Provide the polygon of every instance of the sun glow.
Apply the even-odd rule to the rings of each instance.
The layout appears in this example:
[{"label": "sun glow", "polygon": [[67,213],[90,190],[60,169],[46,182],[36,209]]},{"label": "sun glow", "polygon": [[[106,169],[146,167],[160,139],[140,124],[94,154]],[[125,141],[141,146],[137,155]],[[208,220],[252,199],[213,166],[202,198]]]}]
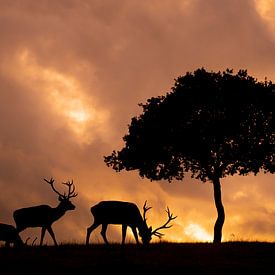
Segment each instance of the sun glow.
[{"label": "sun glow", "polygon": [[275,0],[254,0],[255,2],[256,8],[261,17],[266,21],[271,29],[271,31],[274,31],[275,27],[275,15],[274,17],[275,11]]},{"label": "sun glow", "polygon": [[198,224],[192,223],[190,223],[184,230],[185,235],[189,237],[191,240],[198,241],[202,241],[207,242],[212,240],[212,236],[203,228]]},{"label": "sun glow", "polygon": [[69,112],[68,111],[68,116],[69,116],[77,122],[82,123],[82,122],[86,122],[90,118],[90,114],[86,112],[83,110],[73,110]]},{"label": "sun glow", "polygon": [[104,125],[108,119],[109,115],[107,111],[98,107],[91,96],[88,96],[84,89],[78,81],[77,79],[70,75],[63,73],[52,68],[43,67],[42,65],[38,64],[34,56],[26,48],[18,54],[17,61],[19,66],[17,66],[20,70],[20,74],[25,82],[27,78],[29,83],[39,85],[39,92],[43,93],[49,105],[55,113],[61,117],[65,118],[66,123],[71,130],[77,137],[80,142],[90,143],[93,139],[91,128],[95,127],[97,131],[101,131],[101,134],[104,134],[105,129]]}]

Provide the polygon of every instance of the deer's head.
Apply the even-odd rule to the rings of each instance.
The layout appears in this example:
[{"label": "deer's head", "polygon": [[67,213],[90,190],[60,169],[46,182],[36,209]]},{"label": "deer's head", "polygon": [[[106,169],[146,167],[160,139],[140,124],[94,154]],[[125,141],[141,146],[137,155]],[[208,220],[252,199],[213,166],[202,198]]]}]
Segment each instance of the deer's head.
[{"label": "deer's head", "polygon": [[149,243],[151,240],[153,235],[158,237],[160,238],[165,235],[164,234],[159,232],[159,230],[164,229],[166,229],[172,227],[172,225],[169,225],[170,221],[171,221],[177,218],[177,216],[174,217],[172,213],[171,214],[168,206],[166,211],[168,216],[168,220],[161,226],[153,230],[151,226],[149,228],[146,221],[146,212],[152,208],[153,207],[147,207],[146,205],[147,201],[145,201],[143,208],[143,224],[144,222],[143,230],[140,231],[139,234],[142,240],[143,244],[149,244]]},{"label": "deer's head", "polygon": [[75,187],[73,183],[73,179],[70,183],[70,181],[64,183],[62,183],[68,187],[68,193],[61,194],[60,192],[55,189],[54,184],[54,180],[52,177],[50,180],[44,179],[47,183],[49,183],[53,191],[58,194],[59,197],[58,198],[60,202],[59,207],[65,210],[73,210],[75,209],[75,205],[69,199],[75,197],[79,194],[75,193]]}]

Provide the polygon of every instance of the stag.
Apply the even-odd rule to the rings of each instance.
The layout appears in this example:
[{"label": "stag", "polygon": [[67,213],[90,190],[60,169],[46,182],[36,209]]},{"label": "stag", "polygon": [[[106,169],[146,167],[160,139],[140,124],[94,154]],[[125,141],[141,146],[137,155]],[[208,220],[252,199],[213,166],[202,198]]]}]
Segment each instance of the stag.
[{"label": "stag", "polygon": [[16,229],[13,225],[8,224],[0,223],[0,240],[5,242],[5,246],[10,248],[10,244],[13,243],[14,246],[23,246],[24,244]]},{"label": "stag", "polygon": [[86,245],[88,245],[91,233],[100,225],[102,225],[101,235],[105,243],[108,244],[108,241],[106,235],[107,228],[109,224],[117,224],[122,225],[122,244],[126,243],[125,242],[126,233],[128,225],[131,228],[137,244],[140,244],[137,231],[138,228],[139,235],[141,238],[143,244],[148,244],[151,240],[153,235],[154,235],[160,238],[165,234],[159,232],[159,230],[169,228],[173,225],[169,225],[170,221],[174,220],[176,217],[173,216],[168,207],[166,211],[168,216],[167,222],[162,225],[154,230],[152,230],[152,226],[148,227],[146,220],[146,212],[153,207],[147,207],[146,200],[143,207],[143,217],[141,214],[136,204],[130,202],[114,201],[101,201],[90,209],[91,212],[94,218],[94,222],[91,226],[87,228]]},{"label": "stag", "polygon": [[75,207],[70,200],[72,198],[77,196],[77,193],[75,193],[75,188],[74,183],[69,181],[63,184],[68,187],[68,193],[62,194],[55,189],[54,184],[54,179],[51,178],[50,180],[44,179],[47,183],[49,183],[52,189],[59,197],[59,202],[58,206],[54,208],[47,205],[42,205],[25,208],[18,209],[14,211],[13,215],[16,225],[17,231],[20,232],[30,227],[41,227],[41,234],[40,245],[42,245],[46,230],[48,231],[53,240],[55,245],[57,245],[56,238],[55,240],[55,235],[52,229],[52,224],[59,219],[64,215],[66,211],[75,209]]}]

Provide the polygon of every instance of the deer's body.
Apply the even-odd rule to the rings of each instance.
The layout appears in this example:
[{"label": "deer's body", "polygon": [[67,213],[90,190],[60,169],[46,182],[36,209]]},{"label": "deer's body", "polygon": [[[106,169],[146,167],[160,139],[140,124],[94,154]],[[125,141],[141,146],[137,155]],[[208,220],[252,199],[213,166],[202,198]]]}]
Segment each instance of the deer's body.
[{"label": "deer's body", "polygon": [[139,243],[137,231],[138,228],[139,234],[143,240],[150,238],[151,239],[150,229],[147,226],[142,217],[138,208],[135,204],[130,202],[114,201],[102,201],[91,208],[91,212],[94,218],[94,223],[87,229],[86,244],[89,244],[90,233],[100,225],[102,226],[101,234],[105,243],[109,243],[108,242],[106,235],[107,228],[109,224],[122,224],[122,243],[126,242],[125,241],[126,233],[128,225],[132,229],[136,242]]},{"label": "deer's body", "polygon": [[[109,243],[106,237],[106,231],[109,224],[122,224],[122,242],[124,245],[125,241],[127,228],[128,226],[132,229],[136,242],[139,243],[137,229],[142,240],[143,244],[147,244],[151,241],[152,235],[158,235],[157,230],[164,228],[169,228],[165,226],[157,229],[152,232],[152,227],[148,227],[146,222],[145,213],[152,207],[146,207],[146,201],[143,207],[144,212],[143,217],[141,214],[137,205],[131,202],[115,201],[102,201],[97,204],[91,208],[91,212],[94,218],[94,222],[91,226],[87,228],[86,243],[88,246],[91,233],[99,226],[102,225],[101,234],[105,243]],[[170,215],[169,221],[174,218]]]},{"label": "deer's body", "polygon": [[[130,202],[114,201],[103,201],[90,208],[94,218],[94,222],[101,224],[107,223],[110,224],[125,224],[129,226],[133,226],[138,228],[142,228],[144,223],[142,217],[138,208],[136,204]],[[123,213],[123,215],[120,214]]]},{"label": "deer's body", "polygon": [[[34,227],[41,227],[41,236],[40,245],[42,245],[44,237],[46,230],[48,231],[51,236],[56,246],[57,244],[54,233],[52,229],[52,224],[56,221],[60,219],[68,210],[74,210],[75,206],[71,202],[69,199],[78,195],[74,191],[75,189],[72,183],[65,183],[69,188],[68,195],[59,193],[53,186],[54,179],[49,180],[51,181],[46,180],[51,186],[54,191],[59,195],[59,200],[60,202],[58,206],[54,208],[48,205],[41,205],[24,208],[18,209],[14,211],[13,216],[16,224],[16,228],[19,233],[27,228]],[[73,189],[71,190],[72,185]]]},{"label": "deer's body", "polygon": [[14,245],[15,246],[22,246],[23,244],[23,242],[18,233],[18,232],[14,226],[9,224],[0,223],[0,240],[5,242],[5,246],[9,247],[12,242]]},{"label": "deer's body", "polygon": [[[20,232],[29,227],[47,227],[52,225],[52,223],[59,219],[65,214],[66,210],[62,209],[61,202],[57,207],[53,208],[48,205],[42,205],[24,208],[18,209],[14,211],[13,215],[16,225],[18,231]],[[74,209],[73,207],[72,210]]]}]

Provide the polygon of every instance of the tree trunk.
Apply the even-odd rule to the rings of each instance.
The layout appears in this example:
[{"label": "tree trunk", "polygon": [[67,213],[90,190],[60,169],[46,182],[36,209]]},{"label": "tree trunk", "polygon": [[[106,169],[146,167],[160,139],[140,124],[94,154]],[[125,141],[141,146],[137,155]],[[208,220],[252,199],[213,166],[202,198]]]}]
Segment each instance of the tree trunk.
[{"label": "tree trunk", "polygon": [[214,227],[214,238],[213,242],[216,243],[221,243],[222,237],[222,228],[224,223],[225,217],[224,208],[222,202],[221,194],[221,190],[220,179],[219,178],[215,178],[213,179],[214,195],[215,205],[216,207],[218,216]]}]

